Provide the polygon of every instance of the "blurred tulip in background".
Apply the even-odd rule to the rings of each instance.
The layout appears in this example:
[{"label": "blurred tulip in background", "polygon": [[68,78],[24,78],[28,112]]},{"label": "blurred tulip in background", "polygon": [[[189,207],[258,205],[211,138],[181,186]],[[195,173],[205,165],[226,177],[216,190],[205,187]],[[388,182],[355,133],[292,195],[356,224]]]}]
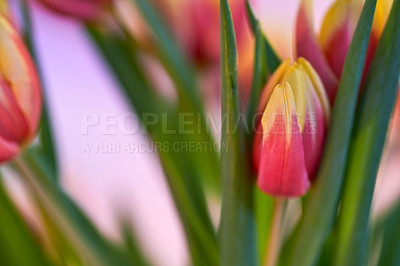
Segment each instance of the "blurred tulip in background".
[{"label": "blurred tulip in background", "polygon": [[71,17],[88,21],[96,19],[106,7],[110,4],[112,0],[37,0],[48,8],[60,14]]},{"label": "blurred tulip in background", "polygon": [[[319,37],[314,33],[313,24],[313,0],[302,0],[297,15],[295,34],[295,46],[296,56],[301,56],[307,58],[315,68],[323,82],[331,103],[333,103],[335,98],[344,63],[363,5],[364,1],[358,0],[336,0],[327,12],[323,21]],[[366,62],[364,69],[364,76],[367,72],[389,13],[392,1],[388,0],[378,0],[367,53]]]},{"label": "blurred tulip in background", "polygon": [[[180,46],[190,60],[196,67],[200,76],[199,80],[203,93],[207,96],[215,98],[219,93],[219,79],[220,43],[219,35],[220,31],[220,18],[219,1],[215,0],[151,0],[152,3],[167,22],[167,26],[174,36]],[[253,58],[252,54],[253,50],[254,42],[249,26],[246,15],[245,0],[230,0],[232,15],[234,21],[238,50],[239,65],[238,72],[238,80],[241,93],[244,97],[243,102],[247,102],[246,101],[250,88]],[[118,16],[121,18],[123,23],[130,31],[136,40],[147,50],[153,51],[152,35],[136,9],[132,0],[116,0],[115,4]]]},{"label": "blurred tulip in background", "polygon": [[21,147],[27,144],[35,135],[39,122],[41,106],[41,96],[39,83],[36,71],[31,58],[20,35],[17,31],[5,16],[0,14],[0,112],[0,163],[11,159],[17,154]]}]

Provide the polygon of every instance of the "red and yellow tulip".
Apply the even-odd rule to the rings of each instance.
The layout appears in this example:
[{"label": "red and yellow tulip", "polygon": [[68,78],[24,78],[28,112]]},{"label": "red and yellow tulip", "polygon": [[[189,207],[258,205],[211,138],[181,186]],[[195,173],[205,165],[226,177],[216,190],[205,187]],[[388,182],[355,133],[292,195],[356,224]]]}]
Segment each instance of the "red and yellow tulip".
[{"label": "red and yellow tulip", "polygon": [[[319,38],[314,34],[312,15],[312,0],[302,0],[297,17],[295,35],[295,47],[296,55],[307,58],[314,67],[320,76],[323,82],[331,103],[333,103],[336,94],[344,63],[358,20],[360,16],[364,1],[360,0],[336,0],[327,13],[323,21]],[[377,3],[366,60],[364,71],[364,76],[367,72],[371,61],[389,13],[392,0],[378,0]]]},{"label": "red and yellow tulip", "polygon": [[257,123],[257,130],[254,141],[253,154],[254,167],[258,173],[258,185],[263,192],[276,196],[292,197],[304,195],[307,191],[316,173],[321,155],[330,114],[329,102],[322,83],[316,72],[308,61],[300,57],[297,62],[291,64],[289,59],[283,62],[272,76],[263,90],[258,109],[263,116]]},{"label": "red and yellow tulip", "polygon": [[8,160],[15,156],[23,145],[32,139],[37,129],[40,116],[41,106],[41,96],[38,78],[31,58],[19,34],[6,17],[0,14],[0,115],[0,163]]}]

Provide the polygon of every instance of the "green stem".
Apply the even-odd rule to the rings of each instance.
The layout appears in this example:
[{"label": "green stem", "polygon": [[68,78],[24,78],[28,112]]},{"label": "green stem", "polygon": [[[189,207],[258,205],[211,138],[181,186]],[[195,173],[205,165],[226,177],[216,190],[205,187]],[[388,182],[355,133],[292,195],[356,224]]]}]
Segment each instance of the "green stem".
[{"label": "green stem", "polygon": [[277,259],[279,254],[280,248],[281,229],[284,207],[286,199],[282,198],[275,198],[274,203],[273,218],[270,230],[268,244],[267,246],[265,266],[275,266],[277,263]]},{"label": "green stem", "polygon": [[23,158],[18,157],[13,160],[18,169],[26,178],[26,180],[35,193],[36,193],[49,212],[52,217],[56,220],[61,229],[62,227],[65,234],[69,236],[70,240],[85,256],[89,262],[94,263],[101,263],[92,252],[88,250],[85,244],[81,240],[81,239],[71,227],[65,220],[57,207],[54,206],[51,202],[50,198],[44,191],[36,181],[36,179],[30,170],[30,168],[25,162]]}]

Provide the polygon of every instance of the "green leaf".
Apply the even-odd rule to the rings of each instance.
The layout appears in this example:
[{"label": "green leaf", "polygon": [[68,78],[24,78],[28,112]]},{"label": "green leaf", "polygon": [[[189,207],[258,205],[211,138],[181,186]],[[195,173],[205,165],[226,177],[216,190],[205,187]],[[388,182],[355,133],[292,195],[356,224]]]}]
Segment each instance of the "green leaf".
[{"label": "green leaf", "polygon": [[[193,66],[189,62],[184,56],[181,49],[171,35],[165,26],[167,23],[162,20],[162,16],[158,14],[150,1],[144,0],[130,0],[134,1],[144,19],[149,27],[153,32],[155,37],[156,53],[158,58],[173,81],[177,90],[178,98],[178,110],[183,114],[187,114],[192,115],[191,125],[191,129],[195,134],[186,134],[189,142],[198,143],[205,143],[213,146],[215,142],[207,124],[204,112],[204,107],[200,95]],[[204,149],[200,152],[191,152],[188,158],[195,164],[201,165],[202,181],[206,184],[207,188],[210,188],[219,195],[221,185],[218,152],[213,149]]]},{"label": "green leaf", "polygon": [[68,240],[80,253],[87,262],[92,265],[130,265],[129,260],[121,251],[113,247],[102,237],[91,223],[75,204],[71,201],[51,176],[52,171],[45,156],[37,149],[31,148],[15,160],[16,167],[20,172],[29,186],[39,198],[42,205],[46,212],[53,220],[52,222],[58,226]]},{"label": "green leaf", "polygon": [[1,265],[19,265],[23,266],[40,265],[52,265],[46,258],[40,247],[40,243],[36,241],[23,220],[8,197],[8,196],[3,187],[2,181],[0,181],[0,245]]},{"label": "green leaf", "polygon": [[252,194],[253,184],[251,176],[246,173],[247,162],[243,161],[244,151],[244,139],[241,131],[243,126],[240,122],[239,106],[237,84],[237,55],[236,42],[232,18],[228,2],[227,0],[220,0],[221,18],[221,69],[222,91],[222,119],[221,160],[223,184],[223,192],[221,216],[220,232],[221,265],[231,266],[238,265],[257,265],[257,253],[255,229],[255,219],[253,211],[253,203]]},{"label": "green leaf", "polygon": [[260,266],[266,261],[266,253],[271,226],[272,222],[274,206],[274,199],[264,193],[257,187],[255,187],[254,197],[255,199],[255,211],[257,226],[258,248]]},{"label": "green leaf", "polygon": [[370,210],[377,174],[387,133],[390,118],[395,102],[399,85],[400,63],[400,0],[395,0],[387,23],[375,53],[365,84],[356,117],[349,154],[348,163],[342,195],[342,202],[337,224],[337,239],[334,259],[337,265],[365,265],[368,257],[368,230]]},{"label": "green leaf", "polygon": [[63,265],[69,264],[78,266],[79,265],[83,265],[83,258],[79,254],[79,252],[76,248],[72,243],[68,241],[68,237],[64,235],[62,230],[47,211],[39,196],[33,191],[31,191],[34,197],[37,209],[38,209],[38,216],[40,216],[46,234],[51,244],[51,248],[55,251],[56,257],[58,259],[57,264]]},{"label": "green leaf", "polygon": [[267,68],[267,64],[265,54],[265,50],[263,46],[264,42],[260,26],[257,20],[255,34],[256,38],[255,43],[254,64],[253,71],[252,84],[249,101],[248,103],[246,117],[246,132],[247,144],[251,153],[248,154],[252,155],[251,150],[254,131],[255,127],[254,122],[254,118],[257,112],[257,110],[261,92],[265,85],[268,73]]},{"label": "green leaf", "polygon": [[363,70],[366,52],[370,35],[376,0],[367,0],[365,4],[351,43],[345,62],[343,72],[334,106],[325,148],[317,178],[310,191],[304,207],[303,213],[298,225],[290,239],[285,245],[280,259],[281,265],[301,265],[303,266],[314,265],[319,257],[324,244],[331,230],[335,217],[336,217],[350,142],[360,82]]},{"label": "green leaf", "polygon": [[381,222],[381,228],[383,232],[383,238],[380,257],[379,256],[379,261],[378,266],[395,266],[400,265],[400,254],[398,249],[400,244],[400,229],[399,225],[400,217],[400,204],[398,201],[395,206],[391,209],[384,219]]},{"label": "green leaf", "polygon": [[[274,50],[265,35],[263,35],[264,43],[265,55],[267,63],[267,70],[268,74],[270,74],[274,72],[279,65],[280,65],[281,61],[279,57]],[[256,36],[258,24],[258,21],[255,16],[250,3],[249,0],[246,0],[246,7],[247,15],[253,34]]]},{"label": "green leaf", "polygon": [[124,243],[125,243],[127,256],[129,256],[131,260],[133,265],[148,266],[150,265],[146,258],[145,258],[141,248],[132,229],[131,223],[127,223],[127,220],[123,220],[121,226],[123,235]]},{"label": "green leaf", "polygon": [[45,93],[46,91],[44,88],[45,84],[41,70],[39,59],[36,53],[36,49],[34,41],[34,37],[32,23],[28,1],[25,0],[21,1],[21,7],[24,26],[24,35],[25,43],[29,50],[35,64],[42,88],[43,105],[42,110],[42,116],[40,126],[40,143],[48,159],[51,163],[51,165],[54,174],[52,176],[58,180],[58,165],[56,152],[56,148],[53,135],[53,130],[51,124],[51,117],[49,112],[49,108]]},{"label": "green leaf", "polygon": [[[192,256],[193,265],[217,265],[219,260],[218,249],[215,232],[211,223],[200,180],[202,174],[201,163],[194,165],[190,152],[181,151],[173,149],[175,143],[187,142],[190,134],[164,134],[165,129],[164,123],[147,123],[142,119],[142,123],[155,143],[161,143],[162,147],[166,147],[170,149],[158,149],[161,162],[163,166],[169,186],[183,224]],[[110,33],[106,34],[93,27],[87,27],[88,31],[120,83],[131,104],[141,119],[146,114],[152,114],[160,118],[164,114],[169,129],[174,130],[178,129],[179,116],[178,111],[161,99],[150,85],[139,64],[135,51],[129,42],[119,36]]]},{"label": "green leaf", "polygon": [[[264,45],[264,39],[259,22],[255,20],[255,37],[256,35],[255,46],[253,75],[251,91],[246,115],[246,148],[246,158],[252,158],[253,137],[255,126],[255,120],[254,119],[257,113],[258,104],[261,92],[265,85],[268,74]],[[255,214],[257,225],[258,247],[259,259],[260,263],[265,261],[265,254],[272,214],[273,206],[273,202],[272,198],[264,194],[255,185],[254,190],[254,196]],[[250,177],[255,179],[257,177]]]},{"label": "green leaf", "polygon": [[131,0],[135,2],[143,17],[153,32],[156,39],[156,49],[159,54],[160,60],[176,84],[177,85],[178,93],[182,100],[190,101],[187,104],[194,104],[198,111],[202,110],[195,79],[193,67],[188,62],[181,52],[177,44],[173,39],[165,26],[165,22],[161,20],[161,16],[156,12],[150,1],[144,0]]}]

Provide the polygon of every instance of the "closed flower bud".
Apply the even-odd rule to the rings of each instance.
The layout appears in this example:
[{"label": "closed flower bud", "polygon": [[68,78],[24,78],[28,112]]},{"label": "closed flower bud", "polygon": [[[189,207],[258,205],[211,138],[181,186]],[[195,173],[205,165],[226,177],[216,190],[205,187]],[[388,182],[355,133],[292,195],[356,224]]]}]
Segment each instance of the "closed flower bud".
[{"label": "closed flower bud", "polygon": [[320,37],[320,41],[322,48],[331,67],[336,76],[340,78],[346,55],[352,39],[363,5],[363,0],[337,0],[332,6],[325,17],[322,25]]},{"label": "closed flower bud", "polygon": [[[307,58],[317,71],[323,82],[331,103],[334,101],[345,60],[355,30],[360,16],[364,1],[360,0],[336,0],[327,13],[323,21],[319,41],[313,30],[312,11],[312,0],[302,0],[300,6],[297,17],[295,35],[296,42],[295,47],[297,56],[301,56]],[[368,48],[364,72],[364,77],[367,72],[385,23],[387,19],[392,0],[378,0]]]},{"label": "closed flower bud", "polygon": [[112,2],[112,0],[39,0],[43,5],[52,10],[60,14],[71,17],[87,21],[94,20],[100,15],[104,8]]},{"label": "closed flower bud", "polygon": [[22,146],[32,139],[37,129],[40,116],[41,104],[41,97],[38,79],[30,56],[21,38],[18,33],[5,17],[0,15],[0,115],[0,163],[10,159],[16,155]]},{"label": "closed flower bud", "polygon": [[326,91],[332,104],[334,98],[335,98],[338,85],[338,78],[332,70],[319,42],[314,32],[312,14],[312,0],[302,0],[298,11],[295,32],[295,51],[296,57],[303,57],[307,59],[317,71],[324,85]]},{"label": "closed flower bud", "polygon": [[253,154],[254,166],[258,174],[258,185],[263,192],[276,196],[292,197],[304,195],[315,176],[321,155],[330,114],[330,109],[328,99],[321,81],[309,62],[300,57],[297,62],[291,64],[289,59],[283,62],[272,76],[263,90],[259,105],[259,111],[263,116],[257,123],[257,130],[254,141]]}]

